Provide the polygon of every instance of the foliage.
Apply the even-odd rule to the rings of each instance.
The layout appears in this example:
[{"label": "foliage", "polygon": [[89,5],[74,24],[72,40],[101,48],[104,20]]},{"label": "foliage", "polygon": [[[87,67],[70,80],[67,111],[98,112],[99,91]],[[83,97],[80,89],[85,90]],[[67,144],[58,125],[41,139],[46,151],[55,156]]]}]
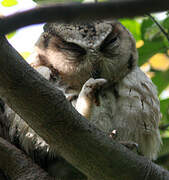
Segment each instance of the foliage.
[{"label": "foliage", "polygon": [[6,7],[10,7],[18,4],[17,0],[3,0],[1,3],[2,5]]},{"label": "foliage", "polygon": [[13,32],[12,32],[8,34],[7,35],[8,40],[9,39],[13,37],[16,33],[16,31],[15,31]]},{"label": "foliage", "polygon": [[163,123],[165,124],[169,123],[169,98],[165,99],[160,101],[161,111],[161,112],[163,116]]},{"label": "foliage", "polygon": [[135,19],[121,19],[120,21],[126,28],[130,30],[131,33],[132,31],[132,34],[136,40],[137,41],[141,40],[141,24]]}]

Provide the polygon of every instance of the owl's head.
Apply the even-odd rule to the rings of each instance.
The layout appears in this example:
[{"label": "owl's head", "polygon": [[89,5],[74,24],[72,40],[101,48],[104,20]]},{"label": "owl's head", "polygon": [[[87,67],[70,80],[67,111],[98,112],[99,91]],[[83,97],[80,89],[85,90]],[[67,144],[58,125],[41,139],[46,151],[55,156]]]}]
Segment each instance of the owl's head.
[{"label": "owl's head", "polygon": [[75,80],[76,79],[81,78],[81,81],[86,81],[89,77],[100,78],[104,78],[115,83],[121,79],[135,67],[137,63],[137,51],[135,45],[135,41],[131,34],[116,20],[108,21],[102,20],[104,21],[98,21],[86,23],[63,24],[57,23],[49,23],[44,26],[44,31],[36,45],[39,52],[39,59],[58,71],[63,77],[67,75],[72,78],[76,76]]}]

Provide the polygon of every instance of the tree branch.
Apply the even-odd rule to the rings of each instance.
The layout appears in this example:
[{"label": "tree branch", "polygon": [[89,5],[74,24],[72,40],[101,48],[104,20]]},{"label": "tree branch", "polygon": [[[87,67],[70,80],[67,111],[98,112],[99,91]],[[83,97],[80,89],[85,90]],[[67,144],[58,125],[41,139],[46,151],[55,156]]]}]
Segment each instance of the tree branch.
[{"label": "tree branch", "polygon": [[55,88],[24,61],[22,57],[11,47],[4,37],[0,36],[0,80],[1,84],[0,89],[0,94],[7,103],[43,138],[47,143],[58,151],[60,155],[66,159],[70,163],[90,178],[94,180],[96,179],[109,180],[115,179],[122,180],[136,180],[134,179],[143,180],[141,179],[150,180],[150,179],[157,180],[169,180],[169,173],[165,170],[143,157],[139,156],[125,148],[125,147],[114,141],[107,135],[100,131],[76,111],[69,102],[67,102],[64,96],[59,90]]},{"label": "tree branch", "polygon": [[110,2],[95,3],[91,3],[79,4],[81,3],[73,4],[58,4],[50,6],[36,8],[28,11],[20,12],[2,19],[0,22],[0,34],[6,34],[18,28],[23,27],[28,25],[52,21],[69,22],[81,20],[80,21],[94,20],[98,19],[117,18],[130,17],[141,16],[150,13],[169,10],[168,0],[126,0],[115,0]]},{"label": "tree branch", "polygon": [[158,23],[156,19],[150,14],[147,15],[151,18],[151,19],[159,28],[165,37],[166,37],[168,41],[169,43],[169,35],[165,30],[160,24],[161,23]]},{"label": "tree branch", "polygon": [[0,171],[1,169],[6,176],[10,179],[21,180],[34,180],[32,179],[41,180],[51,180],[53,179],[49,177],[45,171],[44,171],[39,167],[35,164],[34,164],[30,158],[26,157],[26,155],[14,146],[9,143],[5,140],[0,137],[0,158],[1,156],[0,165]]}]

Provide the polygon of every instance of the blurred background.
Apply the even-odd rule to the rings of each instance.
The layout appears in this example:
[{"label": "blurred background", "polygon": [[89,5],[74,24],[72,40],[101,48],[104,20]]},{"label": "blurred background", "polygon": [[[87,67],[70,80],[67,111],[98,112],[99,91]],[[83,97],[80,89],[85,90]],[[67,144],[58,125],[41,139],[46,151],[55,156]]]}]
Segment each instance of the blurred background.
[{"label": "blurred background", "polygon": [[[160,124],[161,135],[163,139],[163,145],[160,152],[159,157],[156,162],[160,164],[169,169],[169,12],[160,12],[162,13],[153,14],[142,17],[131,19],[119,19],[122,24],[132,33],[136,40],[136,44],[139,54],[139,65],[144,72],[150,77],[157,87],[160,101],[161,110],[162,118]],[[29,61],[29,57],[33,51],[34,45],[43,30],[43,24],[35,25],[23,28],[20,29],[7,35],[8,40],[27,61]],[[34,7],[42,3],[56,2],[59,0],[33,0],[0,0],[0,15],[6,16],[14,13],[19,11],[23,11]],[[155,19],[160,25],[166,33],[165,36],[162,32],[153,19]],[[81,2],[79,3],[91,2],[91,0],[72,0],[72,2]],[[63,0],[60,0],[59,2],[63,4]]]}]

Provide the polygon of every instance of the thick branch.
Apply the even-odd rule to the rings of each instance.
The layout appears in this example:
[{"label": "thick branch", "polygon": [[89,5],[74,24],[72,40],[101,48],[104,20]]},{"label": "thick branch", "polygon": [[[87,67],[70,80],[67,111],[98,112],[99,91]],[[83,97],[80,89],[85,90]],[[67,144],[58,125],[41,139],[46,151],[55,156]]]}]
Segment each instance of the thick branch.
[{"label": "thick branch", "polygon": [[32,179],[41,180],[51,180],[53,179],[49,177],[46,172],[45,172],[39,167],[35,164],[33,163],[31,159],[25,156],[25,154],[2,138],[0,138],[0,158],[1,156],[0,165],[0,170],[2,170],[4,174],[6,174],[9,179],[22,180],[34,180]]},{"label": "thick branch", "polygon": [[115,179],[122,180],[129,180],[141,179],[150,180],[150,179],[157,180],[165,180],[169,179],[169,173],[145,158],[132,153],[123,146],[115,142],[92,125],[73,108],[70,103],[68,103],[62,93],[54,87],[27,64],[22,58],[8,43],[3,37],[0,37],[0,83],[1,81],[0,90],[0,94],[13,109],[41,136],[52,146],[56,148],[63,157],[74,166],[86,175],[92,179],[103,180],[110,180]]},{"label": "thick branch", "polygon": [[79,4],[58,4],[56,5],[37,8],[12,15],[5,18],[0,21],[0,34],[6,34],[18,28],[23,27],[27,25],[41,23],[48,21],[55,21],[70,22],[79,20],[81,21],[101,19],[110,18],[115,18],[132,17],[144,15],[150,13],[169,10],[168,0],[162,0],[164,1],[158,0],[115,0],[108,2],[83,4],[77,3]]}]

